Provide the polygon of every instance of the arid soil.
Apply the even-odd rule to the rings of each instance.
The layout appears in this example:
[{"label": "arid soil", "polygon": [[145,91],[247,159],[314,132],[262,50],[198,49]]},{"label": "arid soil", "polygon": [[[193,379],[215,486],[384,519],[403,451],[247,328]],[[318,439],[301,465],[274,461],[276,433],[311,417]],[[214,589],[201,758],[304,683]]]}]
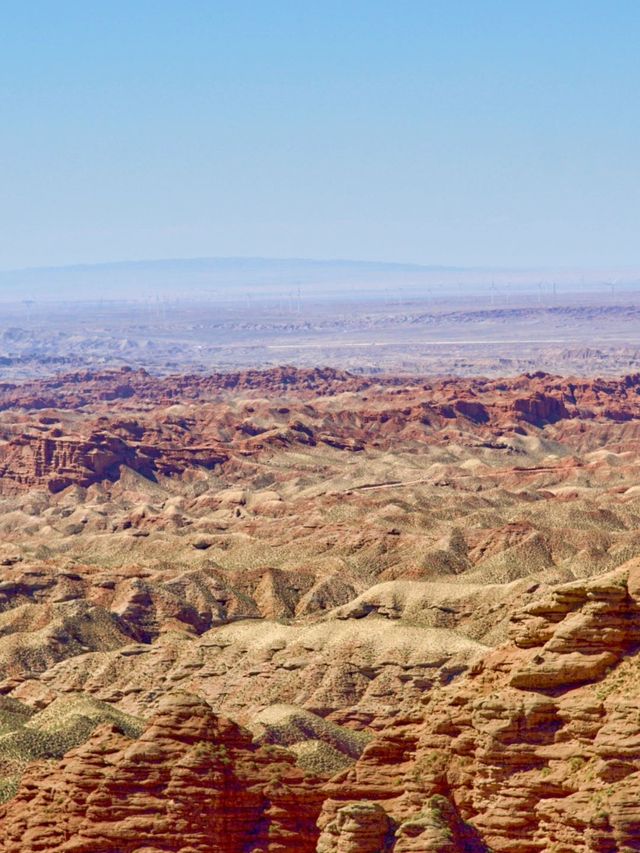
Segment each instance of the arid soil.
[{"label": "arid soil", "polygon": [[343,370],[280,368],[272,370],[156,378],[142,370],[105,370],[0,386],[0,796],[0,851],[75,853],[237,853],[279,851],[342,853],[495,851],[608,853],[640,850],[640,721],[636,654],[640,608],[640,374],[601,379],[559,377],[539,372],[505,379],[353,375]]},{"label": "arid soil", "polygon": [[[272,368],[284,362],[312,370],[319,364],[376,376],[381,373],[503,377],[538,370],[579,376],[616,375],[640,371],[640,279],[617,290],[600,281],[598,286],[551,289],[551,285],[531,282],[523,291],[512,283],[499,288],[486,279],[472,289],[435,281],[429,288],[396,283],[367,297],[348,284],[325,295],[293,284],[281,292],[252,292],[226,286],[216,294],[179,298],[179,286],[172,298],[143,298],[133,279],[116,300],[104,299],[104,285],[82,282],[83,301],[28,299],[13,303],[0,303],[0,372],[7,382],[51,376],[52,372],[131,366],[150,370],[156,375]],[[0,274],[0,300],[6,297]]]}]

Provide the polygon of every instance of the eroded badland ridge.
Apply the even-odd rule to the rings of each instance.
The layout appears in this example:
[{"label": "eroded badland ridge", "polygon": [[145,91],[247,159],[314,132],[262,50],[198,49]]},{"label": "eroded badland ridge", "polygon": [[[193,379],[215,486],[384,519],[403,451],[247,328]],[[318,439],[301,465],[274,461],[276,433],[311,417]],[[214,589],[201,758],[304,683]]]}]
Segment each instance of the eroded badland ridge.
[{"label": "eroded badland ridge", "polygon": [[498,851],[630,851],[640,849],[640,743],[638,629],[640,617],[640,374],[604,379],[566,378],[539,372],[505,379],[359,376],[341,370],[286,368],[158,378],[142,370],[89,371],[0,387],[0,851],[70,853],[234,853],[280,851],[339,853]]}]

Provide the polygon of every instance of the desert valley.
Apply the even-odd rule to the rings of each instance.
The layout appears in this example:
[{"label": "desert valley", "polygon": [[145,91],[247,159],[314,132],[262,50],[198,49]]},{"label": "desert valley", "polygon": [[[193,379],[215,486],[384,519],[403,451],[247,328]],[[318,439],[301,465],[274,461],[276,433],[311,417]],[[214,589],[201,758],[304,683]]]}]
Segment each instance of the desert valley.
[{"label": "desert valley", "polygon": [[640,611],[639,373],[608,379],[566,378],[540,372],[495,379],[353,374],[340,369],[284,368],[158,377],[140,369],[108,369],[4,383],[0,390],[0,725],[0,850],[13,853],[318,851],[322,853],[497,851],[625,851],[637,849],[640,821],[640,729],[636,627]]}]

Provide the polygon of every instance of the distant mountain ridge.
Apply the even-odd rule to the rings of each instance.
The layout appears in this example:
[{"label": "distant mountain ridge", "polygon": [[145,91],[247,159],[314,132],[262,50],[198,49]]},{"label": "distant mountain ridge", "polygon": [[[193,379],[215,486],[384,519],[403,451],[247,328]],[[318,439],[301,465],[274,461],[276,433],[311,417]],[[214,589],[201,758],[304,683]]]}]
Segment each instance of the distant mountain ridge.
[{"label": "distant mountain ridge", "polygon": [[494,286],[535,287],[542,281],[556,281],[568,287],[587,287],[614,279],[619,286],[640,285],[640,269],[610,270],[473,268],[339,259],[334,260],[220,257],[203,257],[114,262],[0,271],[0,298],[4,301],[54,299],[89,301],[100,299],[134,300],[154,298],[209,298],[280,297],[298,293],[319,298],[374,298],[399,292],[441,295],[465,289],[489,288]]},{"label": "distant mountain ridge", "polygon": [[207,257],[197,258],[129,261],[42,268],[31,268],[0,272],[0,290],[5,298],[12,293],[21,298],[39,298],[55,296],[61,298],[95,299],[97,287],[102,298],[194,297],[211,295],[246,294],[276,295],[303,288],[308,294],[311,288],[329,292],[334,288],[340,291],[348,284],[359,286],[360,291],[368,282],[379,288],[390,281],[429,277],[440,272],[453,273],[455,268],[345,260],[326,260]]}]

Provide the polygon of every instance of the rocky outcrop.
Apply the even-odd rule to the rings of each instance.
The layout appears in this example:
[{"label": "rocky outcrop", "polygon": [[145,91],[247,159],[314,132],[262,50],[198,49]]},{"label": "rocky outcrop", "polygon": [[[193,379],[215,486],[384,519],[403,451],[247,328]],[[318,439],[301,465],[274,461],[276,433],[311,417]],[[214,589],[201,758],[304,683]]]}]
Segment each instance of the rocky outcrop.
[{"label": "rocky outcrop", "polygon": [[255,747],[249,733],[226,719],[215,716],[206,702],[187,694],[169,695],[137,741],[123,735],[113,726],[101,726],[83,746],[69,752],[53,774],[48,766],[33,765],[25,776],[17,794],[0,812],[1,829],[0,850],[4,853],[80,853],[156,851],[183,853],[239,853],[265,851],[312,853],[316,846],[316,821],[322,798],[321,780],[304,774],[295,764],[295,757],[280,747]]},{"label": "rocky outcrop", "polygon": [[315,396],[340,390],[354,390],[369,387],[370,380],[330,368],[318,368],[308,369],[283,366],[264,370],[251,370],[201,375],[178,375],[159,380],[143,369],[134,370],[127,367],[102,371],[87,370],[46,379],[28,381],[20,385],[9,383],[0,384],[0,410],[16,408],[37,410],[50,408],[75,409],[100,403],[136,399],[141,402],[160,404],[172,401],[198,400],[231,391],[244,392],[279,393],[290,391],[300,394],[311,391]]},{"label": "rocky outcrop", "polygon": [[536,425],[554,422],[571,417],[562,397],[558,398],[552,395],[539,392],[524,398],[516,398],[513,402],[513,410],[517,417]]},{"label": "rocky outcrop", "polygon": [[[366,749],[356,765],[329,783],[320,823],[322,831],[318,849],[330,853],[342,850],[499,851],[577,853],[637,850],[640,836],[640,809],[637,798],[640,775],[640,725],[637,678],[638,616],[640,605],[640,564],[636,563],[594,581],[570,583],[535,601],[513,618],[513,641],[486,656],[466,678],[425,698],[426,712],[413,719],[395,718]],[[384,847],[353,846],[355,837],[366,837],[365,824],[380,846],[385,816],[389,827]],[[367,803],[359,822],[349,819],[350,809]]]},{"label": "rocky outcrop", "polygon": [[[309,370],[283,367],[265,371],[156,378],[143,371],[119,370],[75,375],[0,387],[0,488],[6,494],[37,486],[58,492],[74,484],[82,486],[117,480],[124,466],[150,478],[179,475],[199,468],[210,469],[280,447],[321,445],[355,454],[402,437],[432,443],[447,441],[446,431],[453,421],[464,432],[485,440],[498,434],[569,421],[627,422],[640,420],[640,375],[627,376],[620,380],[573,381],[543,374],[529,374],[509,380],[449,379],[425,383],[424,379],[388,376],[365,378],[330,369]],[[191,407],[187,415],[166,415],[173,403]],[[345,394],[340,406],[325,406],[322,400]],[[266,407],[264,398],[280,401]],[[61,419],[60,412],[74,413]],[[255,406],[245,401],[258,398]],[[237,399],[244,405],[230,405]]]},{"label": "rocky outcrop", "polygon": [[45,486],[52,492],[56,493],[72,485],[86,486],[106,480],[117,480],[122,468],[126,467],[152,479],[159,475],[179,474],[192,467],[214,468],[227,460],[227,455],[214,445],[197,447],[157,447],[150,444],[151,439],[141,426],[141,441],[127,440],[112,432],[92,430],[86,437],[64,435],[58,428],[43,434],[22,433],[0,446],[0,479],[4,493],[37,486]]}]

